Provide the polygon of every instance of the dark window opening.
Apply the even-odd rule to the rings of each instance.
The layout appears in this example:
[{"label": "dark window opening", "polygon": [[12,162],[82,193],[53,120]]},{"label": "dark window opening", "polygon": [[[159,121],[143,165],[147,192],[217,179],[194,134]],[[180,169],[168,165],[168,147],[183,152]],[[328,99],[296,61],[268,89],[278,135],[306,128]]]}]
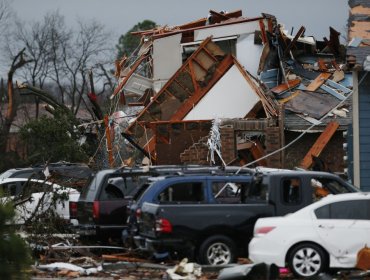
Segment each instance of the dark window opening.
[{"label": "dark window opening", "polygon": [[116,186],[112,184],[108,184],[103,190],[101,196],[101,200],[108,200],[123,199],[124,197],[124,195],[122,191]]},{"label": "dark window opening", "polygon": [[219,203],[229,204],[230,203],[240,203],[241,201],[241,197],[242,183],[238,182],[230,182],[224,181],[222,182],[213,182],[212,185],[212,189],[213,195],[216,201]]},{"label": "dark window opening", "polygon": [[1,185],[0,186],[1,195],[8,196],[15,196],[17,191],[17,187],[16,183],[10,183]]},{"label": "dark window opening", "polygon": [[285,204],[289,204],[294,205],[299,204],[301,201],[301,180],[298,178],[290,178],[288,179],[283,179],[282,182],[283,193],[282,191],[283,197],[283,201]]},{"label": "dark window opening", "polygon": [[256,200],[267,201],[268,197],[267,192],[268,194],[268,186],[265,178],[257,177],[258,178],[254,178],[254,182],[249,189],[248,193],[246,194],[248,199],[251,200]]},{"label": "dark window opening", "polygon": [[160,203],[169,203],[173,202],[180,203],[198,203],[204,201],[204,189],[202,183],[181,183],[172,185],[165,190],[159,194],[159,199]]},{"label": "dark window opening", "polygon": [[[215,41],[214,43],[221,48],[222,51],[227,54],[231,54],[235,56],[236,56],[236,44],[237,40],[235,39],[230,39],[228,40],[223,40]],[[199,44],[195,44],[193,45],[187,45],[183,46],[182,57],[183,64],[199,47]]]}]

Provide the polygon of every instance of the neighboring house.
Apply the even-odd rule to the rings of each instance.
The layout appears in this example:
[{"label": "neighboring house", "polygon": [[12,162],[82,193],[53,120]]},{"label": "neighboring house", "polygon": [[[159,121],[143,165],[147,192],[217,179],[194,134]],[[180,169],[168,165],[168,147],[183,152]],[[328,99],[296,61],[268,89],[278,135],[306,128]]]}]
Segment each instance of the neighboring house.
[{"label": "neighboring house", "polygon": [[370,191],[370,112],[369,108],[370,100],[370,8],[370,1],[350,0],[348,2],[351,9],[348,24],[348,37],[347,60],[347,64],[353,75],[354,86],[353,103],[353,131],[350,131],[348,139],[349,157],[350,161],[349,170],[353,177],[353,181],[354,185],[358,186],[365,191]]}]

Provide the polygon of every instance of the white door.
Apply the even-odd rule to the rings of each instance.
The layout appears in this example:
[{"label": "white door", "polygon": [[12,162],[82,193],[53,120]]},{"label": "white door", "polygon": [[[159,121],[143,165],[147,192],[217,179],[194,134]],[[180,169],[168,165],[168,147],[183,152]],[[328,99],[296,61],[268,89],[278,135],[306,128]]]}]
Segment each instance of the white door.
[{"label": "white door", "polygon": [[317,218],[315,222],[315,226],[320,239],[319,244],[323,244],[325,248],[327,248],[330,254],[334,256],[344,267],[351,267],[355,265],[358,251],[367,245],[370,246],[370,217],[369,213],[370,205],[370,200],[354,200],[352,201],[346,201],[338,202],[326,205],[320,208],[316,209],[315,214]]}]

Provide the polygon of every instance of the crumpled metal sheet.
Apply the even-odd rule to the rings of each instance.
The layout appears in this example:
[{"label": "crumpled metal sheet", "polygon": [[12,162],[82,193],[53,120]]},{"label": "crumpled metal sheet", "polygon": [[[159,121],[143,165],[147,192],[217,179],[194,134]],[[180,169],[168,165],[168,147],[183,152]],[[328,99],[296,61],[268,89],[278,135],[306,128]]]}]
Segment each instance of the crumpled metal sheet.
[{"label": "crumpled metal sheet", "polygon": [[320,93],[316,92],[299,91],[299,94],[287,102],[285,104],[285,109],[289,110],[293,112],[303,114],[309,116],[313,118],[319,119],[325,115],[337,105],[338,105],[340,101],[334,97],[327,94]]},{"label": "crumpled metal sheet", "polygon": [[268,279],[272,280],[274,279],[278,279],[279,275],[279,270],[277,266],[273,264],[272,265],[268,265],[264,263],[260,263],[256,264],[251,264],[239,265],[227,268],[222,269],[219,274],[217,280],[241,280],[264,279]]}]

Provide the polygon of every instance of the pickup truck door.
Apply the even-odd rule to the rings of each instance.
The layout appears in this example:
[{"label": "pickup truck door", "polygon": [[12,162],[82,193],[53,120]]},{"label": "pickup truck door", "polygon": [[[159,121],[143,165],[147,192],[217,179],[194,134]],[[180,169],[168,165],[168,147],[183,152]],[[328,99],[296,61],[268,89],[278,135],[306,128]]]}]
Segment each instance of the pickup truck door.
[{"label": "pickup truck door", "polygon": [[[278,177],[273,181],[281,183],[277,187],[278,191],[277,191],[275,196],[269,198],[271,202],[275,203],[276,211],[276,215],[281,216],[290,213],[292,213],[302,208],[308,204],[312,201],[312,191],[308,192],[304,185],[306,183],[303,178],[297,176],[291,175],[293,176],[284,176],[280,178],[280,181]],[[270,188],[271,192],[273,190]]]},{"label": "pickup truck door", "polygon": [[323,206],[315,210],[313,218],[316,230],[325,247],[341,264],[346,265],[354,266],[355,264],[358,251],[363,248],[366,244],[370,244],[370,200],[354,200],[352,201],[347,201],[337,202]]}]

